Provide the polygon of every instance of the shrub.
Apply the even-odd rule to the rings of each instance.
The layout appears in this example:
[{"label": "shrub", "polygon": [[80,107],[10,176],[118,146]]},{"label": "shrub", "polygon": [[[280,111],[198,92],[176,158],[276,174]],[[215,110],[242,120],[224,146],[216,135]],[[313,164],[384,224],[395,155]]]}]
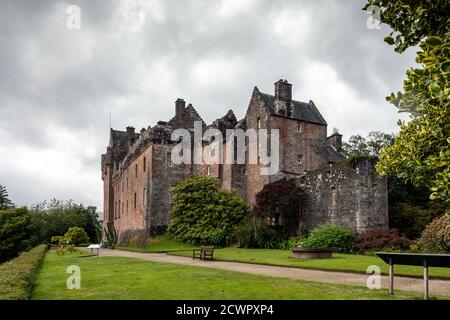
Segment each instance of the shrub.
[{"label": "shrub", "polygon": [[108,224],[106,228],[104,228],[104,232],[107,242],[106,240],[106,244],[107,248],[111,249],[115,249],[116,246],[118,242],[118,235],[117,231],[113,225]]},{"label": "shrub", "polygon": [[2,211],[0,211],[0,263],[17,256],[21,252],[27,250],[34,245],[33,241],[30,239],[31,227],[29,212],[24,207],[19,209],[13,209]]},{"label": "shrub", "polygon": [[89,238],[85,230],[79,227],[72,227],[65,233],[64,238],[67,242],[67,243],[72,244],[78,246],[81,244],[87,243],[89,240]]},{"label": "shrub", "polygon": [[276,224],[282,227],[282,232],[288,235],[292,235],[296,232],[298,227],[299,209],[300,204],[301,190],[294,181],[284,178],[275,182],[264,185],[263,189],[258,193],[256,195],[256,203],[253,212],[255,216],[273,221]]},{"label": "shrub", "polygon": [[376,229],[364,232],[358,235],[354,249],[356,252],[364,254],[367,251],[372,251],[384,249],[385,250],[403,250],[408,249],[412,242],[411,240],[403,236],[399,236],[398,230],[394,229]]},{"label": "shrub", "polygon": [[436,218],[442,216],[443,206],[438,203],[433,202],[429,202],[424,205],[419,205],[404,203],[398,203],[390,205],[389,210],[389,226],[398,230],[399,234],[411,239],[415,239],[419,237],[426,226]]},{"label": "shrub", "polygon": [[174,239],[181,242],[221,245],[225,243],[226,237],[234,234],[236,227],[249,213],[249,208],[243,199],[234,192],[219,189],[219,180],[206,177],[194,176],[182,182],[173,189],[174,196],[171,209],[171,218],[168,229],[168,234]]},{"label": "shrub", "polygon": [[279,227],[280,226],[269,226],[264,220],[249,216],[236,228],[235,236],[238,241],[239,246],[245,248],[256,248],[279,249],[284,248],[286,240],[283,236],[283,233]]},{"label": "shrub", "polygon": [[0,300],[26,300],[31,297],[32,287],[35,280],[38,269],[47,249],[47,245],[41,245],[27,252],[23,252],[20,256],[10,261],[0,265]]},{"label": "shrub", "polygon": [[450,216],[444,215],[436,219],[431,222],[425,229],[416,244],[418,250],[425,252],[438,253],[444,253],[450,251]]},{"label": "shrub", "polygon": [[355,242],[356,238],[354,234],[350,231],[340,226],[332,224],[324,224],[312,230],[308,237],[305,241],[302,241],[301,246],[305,248],[324,248],[335,247],[339,248],[344,252],[351,252]]}]

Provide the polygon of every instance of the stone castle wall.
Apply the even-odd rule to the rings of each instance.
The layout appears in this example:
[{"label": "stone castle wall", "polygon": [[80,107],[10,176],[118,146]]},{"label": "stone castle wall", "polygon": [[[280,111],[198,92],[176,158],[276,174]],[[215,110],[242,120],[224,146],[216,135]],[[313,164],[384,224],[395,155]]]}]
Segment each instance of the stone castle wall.
[{"label": "stone castle wall", "polygon": [[344,162],[337,163],[309,172],[301,179],[300,184],[306,193],[302,196],[301,220],[300,230],[309,230],[321,224],[332,223],[340,225],[359,233],[371,229],[388,227],[388,216],[387,181],[375,173],[375,159],[364,158],[351,165]]}]

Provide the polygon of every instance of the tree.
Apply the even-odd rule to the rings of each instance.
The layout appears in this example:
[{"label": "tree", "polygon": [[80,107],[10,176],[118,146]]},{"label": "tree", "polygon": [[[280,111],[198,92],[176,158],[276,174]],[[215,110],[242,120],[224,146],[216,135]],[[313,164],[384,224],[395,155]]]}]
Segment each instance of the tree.
[{"label": "tree", "polygon": [[64,239],[68,241],[69,244],[72,244],[78,246],[78,245],[87,243],[89,240],[89,238],[86,232],[83,228],[77,227],[72,227],[64,234]]},{"label": "tree", "polygon": [[258,193],[256,195],[256,202],[253,211],[254,215],[270,221],[273,224],[281,226],[284,234],[291,235],[298,229],[299,223],[299,215],[301,190],[294,181],[283,178],[283,179],[264,185],[263,189]]},{"label": "tree", "polygon": [[174,196],[171,208],[171,218],[168,229],[169,236],[179,241],[194,243],[220,245],[224,243],[227,236],[232,236],[236,228],[245,217],[249,215],[250,211],[246,203],[242,198],[232,191],[228,191],[220,189],[218,180],[206,177],[194,176],[177,185],[172,191]]},{"label": "tree", "polygon": [[389,45],[395,45],[395,51],[402,53],[409,47],[418,45],[423,39],[431,35],[444,35],[448,30],[448,26],[450,7],[450,2],[446,0],[369,0],[363,9],[373,14],[379,14],[382,23],[389,25],[393,30],[385,40]]},{"label": "tree", "polygon": [[0,210],[5,210],[9,209],[14,208],[14,205],[9,198],[8,192],[4,186],[0,185]]},{"label": "tree", "polygon": [[31,248],[34,244],[30,239],[31,228],[30,217],[28,210],[24,208],[14,209],[0,211],[0,263],[1,263],[16,256],[21,252]]},{"label": "tree", "polygon": [[378,157],[380,151],[383,147],[387,147],[392,145],[394,141],[394,135],[377,131],[372,131],[365,137],[358,135],[352,135],[347,142],[343,143],[343,150],[347,156],[351,157],[352,156]]},{"label": "tree", "polygon": [[401,53],[409,47],[419,44],[421,50],[417,54],[416,60],[422,67],[407,70],[407,78],[404,82],[403,92],[393,93],[386,99],[392,103],[402,112],[409,112],[411,119],[408,123],[399,120],[400,132],[396,137],[394,144],[381,150],[377,170],[381,175],[396,175],[400,178],[417,186],[424,186],[430,189],[430,198],[450,203],[450,104],[449,99],[450,91],[448,87],[450,71],[450,44],[449,40],[450,32],[450,19],[448,13],[450,9],[450,2],[442,0],[428,0],[424,1],[404,0],[369,0],[365,9],[373,12],[376,5],[380,10],[381,21],[391,26],[393,31],[385,41],[396,46],[396,51]]},{"label": "tree", "polygon": [[86,207],[82,204],[77,204],[72,201],[61,201],[54,199],[52,200],[43,202],[32,206],[30,210],[31,214],[31,219],[34,231],[33,236],[40,242],[50,242],[52,236],[62,236],[72,227],[79,227],[84,229],[87,233],[91,242],[98,243],[101,236],[101,227],[95,207],[90,206]]}]

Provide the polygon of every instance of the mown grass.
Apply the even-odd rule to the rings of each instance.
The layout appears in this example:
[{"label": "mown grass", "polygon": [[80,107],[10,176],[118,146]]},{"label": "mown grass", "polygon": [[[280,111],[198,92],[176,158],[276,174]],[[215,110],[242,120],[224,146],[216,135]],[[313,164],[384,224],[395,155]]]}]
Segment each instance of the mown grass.
[{"label": "mown grass", "polygon": [[[279,266],[319,269],[324,270],[331,270],[355,272],[366,273],[368,266],[375,265],[380,266],[382,274],[388,274],[389,270],[389,266],[376,256],[341,254],[334,253],[332,259],[321,259],[301,260],[292,258],[291,250],[259,249],[229,248],[215,249],[214,256],[216,260],[236,262],[241,262]],[[395,274],[399,275],[423,277],[423,267],[395,265]],[[429,272],[431,277],[444,278],[450,278],[450,268],[438,268],[430,267]],[[185,256],[191,256],[193,251],[181,251],[177,252],[170,252],[167,254]]]},{"label": "mown grass", "polygon": [[184,243],[179,242],[169,239],[166,235],[159,236],[150,238],[150,244],[146,247],[120,246],[117,248],[119,249],[128,251],[139,252],[160,253],[182,251],[187,250],[191,250],[199,247],[200,246]]},{"label": "mown grass", "polygon": [[[261,276],[216,269],[161,263],[129,258],[115,257],[88,257],[77,254],[58,256],[54,253],[48,252],[44,260],[38,276],[32,296],[33,299],[185,299],[309,299],[418,299],[422,295],[398,291],[394,297],[390,296],[386,290],[370,290],[362,287],[327,284],[298,280]],[[69,290],[66,286],[67,275],[66,268],[72,265],[79,265],[81,272],[81,288]]]},{"label": "mown grass", "polygon": [[30,298],[33,284],[35,280],[38,269],[47,249],[47,245],[40,245],[29,251],[23,253],[18,257],[0,265],[0,300],[26,300]]}]

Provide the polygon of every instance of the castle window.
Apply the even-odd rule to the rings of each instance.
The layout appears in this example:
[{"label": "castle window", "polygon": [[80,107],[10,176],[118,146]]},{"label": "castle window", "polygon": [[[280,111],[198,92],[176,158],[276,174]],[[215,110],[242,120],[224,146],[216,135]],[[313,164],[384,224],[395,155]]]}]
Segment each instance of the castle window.
[{"label": "castle window", "polygon": [[124,192],[124,181],[122,181],[122,192]]},{"label": "castle window", "polygon": [[297,122],[297,132],[302,132],[302,129],[301,122]]},{"label": "castle window", "polygon": [[122,201],[122,214],[124,214],[125,213],[124,208],[124,204]]},{"label": "castle window", "polygon": [[118,212],[118,218],[120,218],[121,212],[121,202],[119,199]]},{"label": "castle window", "polygon": [[169,167],[173,167],[173,165],[171,157],[171,153],[169,151],[167,154],[167,166]]},{"label": "castle window", "polygon": [[126,211],[127,215],[128,213],[129,209],[128,211],[129,206],[128,205],[128,199],[126,202]]},{"label": "castle window", "polygon": [[298,155],[297,158],[297,163],[300,165],[304,164],[303,163],[303,155]]},{"label": "castle window", "polygon": [[248,173],[246,168],[243,168],[242,173],[245,177]]},{"label": "castle window", "polygon": [[257,129],[260,129],[261,127],[261,121],[259,117],[257,119]]},{"label": "castle window", "polygon": [[135,168],[135,178],[137,178],[138,174],[138,166],[136,163]]},{"label": "castle window", "polygon": [[146,188],[144,188],[143,191],[143,205],[145,209],[146,206]]},{"label": "castle window", "polygon": [[147,160],[146,157],[144,157],[143,162],[143,172],[146,172],[146,170],[147,162],[146,164]]},{"label": "castle window", "polygon": [[138,194],[134,193],[134,209],[138,208],[137,207],[137,195]]},{"label": "castle window", "polygon": [[207,175],[210,176],[211,174],[211,167],[209,166],[207,166]]},{"label": "castle window", "polygon": [[117,219],[117,202],[115,202],[114,205],[114,219]]}]

